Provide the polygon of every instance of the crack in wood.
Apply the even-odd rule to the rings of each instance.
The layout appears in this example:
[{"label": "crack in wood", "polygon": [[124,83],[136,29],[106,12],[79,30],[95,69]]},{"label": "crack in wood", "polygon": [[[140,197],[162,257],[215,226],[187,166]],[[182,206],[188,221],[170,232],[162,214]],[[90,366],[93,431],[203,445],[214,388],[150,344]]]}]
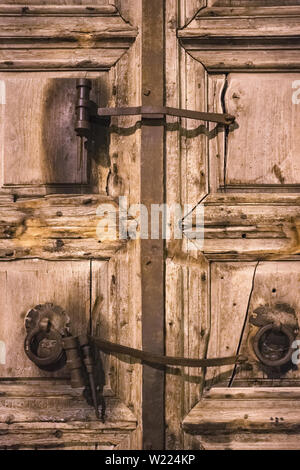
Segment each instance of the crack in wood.
[{"label": "crack in wood", "polygon": [[[253,293],[255,285],[255,279],[258,267],[259,267],[260,261],[258,261],[255,266],[253,274],[251,290],[249,296],[248,301],[245,318],[241,333],[237,350],[237,354],[239,354],[241,349],[242,343],[248,320],[250,307]],[[238,370],[238,366],[236,365],[235,364],[231,378],[229,382],[229,387],[232,387],[236,374]]]}]

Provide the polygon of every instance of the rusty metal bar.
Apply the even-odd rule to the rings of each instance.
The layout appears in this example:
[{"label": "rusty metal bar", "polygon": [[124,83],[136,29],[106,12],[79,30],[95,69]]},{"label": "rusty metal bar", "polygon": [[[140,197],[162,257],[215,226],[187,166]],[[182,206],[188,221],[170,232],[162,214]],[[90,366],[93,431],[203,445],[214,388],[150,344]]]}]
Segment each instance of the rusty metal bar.
[{"label": "rusty metal bar", "polygon": [[247,362],[247,357],[242,356],[242,355],[226,357],[202,359],[198,359],[182,357],[161,356],[153,353],[132,348],[104,340],[98,337],[92,336],[91,339],[98,348],[106,353],[119,354],[126,355],[140,360],[147,363],[157,365],[163,365],[183,367],[200,368],[216,367],[220,366],[237,364],[241,364]]},{"label": "rusty metal bar", "polygon": [[108,108],[98,108],[98,117],[126,116],[131,115],[141,115],[149,119],[154,118],[162,119],[166,115],[210,122],[220,123],[225,125],[229,125],[233,123],[235,119],[235,117],[229,114],[211,113],[201,112],[181,109],[161,106],[141,106],[137,107],[130,107]]},{"label": "rusty metal bar", "polygon": [[[154,354],[164,355],[164,323],[165,319],[164,308],[165,277],[164,266],[164,241],[161,236],[159,240],[141,240],[141,273],[142,305],[142,348]],[[164,0],[142,0],[142,29],[143,33],[142,44],[142,106],[151,106],[164,107]],[[141,137],[141,203],[147,207],[150,215],[151,204],[163,204],[165,199],[164,182],[164,163],[165,131],[164,120],[151,120],[143,118],[142,122]],[[154,368],[144,364],[143,371],[142,410],[143,432],[143,449],[163,450],[165,446],[165,406],[164,393],[165,371],[158,368]]]}]

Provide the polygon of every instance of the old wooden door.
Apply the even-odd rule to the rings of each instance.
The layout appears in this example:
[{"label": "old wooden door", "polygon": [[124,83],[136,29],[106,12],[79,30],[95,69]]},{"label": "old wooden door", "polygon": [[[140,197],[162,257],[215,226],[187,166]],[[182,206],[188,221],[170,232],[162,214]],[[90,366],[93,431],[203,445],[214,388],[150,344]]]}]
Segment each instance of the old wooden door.
[{"label": "old wooden door", "polygon": [[[208,0],[201,2],[181,2],[179,12],[169,4],[167,20],[170,49],[175,46],[174,18],[179,18],[178,36],[181,47],[178,61],[170,60],[167,64],[168,75],[167,98],[170,104],[181,101],[181,106],[193,109],[232,113],[237,120],[228,130],[214,124],[207,127],[188,122],[180,128],[173,124],[168,140],[168,194],[171,201],[182,199],[205,207],[204,245],[202,250],[191,253],[170,245],[170,256],[167,261],[167,348],[169,353],[211,357],[241,353],[249,358],[243,366],[208,369],[198,376],[193,370],[167,378],[167,393],[173,397],[167,405],[168,432],[167,439],[169,446],[211,449],[299,449],[299,366],[291,360],[289,346],[297,337],[300,318],[299,299],[299,205],[300,157],[299,140],[300,110],[297,98],[300,78],[299,67],[299,1]],[[181,423],[183,430],[182,436],[175,432]],[[175,93],[179,82],[181,95]],[[173,184],[179,178],[181,185]]]},{"label": "old wooden door", "polygon": [[[17,1],[0,1],[1,44],[0,61],[1,152],[0,227],[0,269],[1,301],[0,328],[0,449],[121,449],[138,446],[136,437],[137,419],[134,408],[139,409],[139,383],[137,367],[103,359],[106,376],[104,393],[107,407],[105,422],[97,421],[92,409],[82,397],[82,391],[70,388],[68,368],[53,372],[41,370],[24,354],[24,342],[26,334],[24,321],[28,312],[37,306],[51,304],[64,310],[70,321],[70,328],[73,334],[102,331],[102,335],[122,341],[129,331],[135,331],[128,318],[136,315],[138,302],[129,293],[127,279],[131,277],[134,255],[130,256],[124,241],[98,239],[96,232],[98,222],[97,209],[101,203],[116,205],[120,185],[124,193],[129,191],[129,179],[119,168],[130,173],[130,166],[125,165],[130,149],[130,136],[125,150],[117,151],[118,139],[124,139],[112,131],[110,151],[108,132],[101,128],[90,147],[84,147],[74,132],[75,121],[76,79],[84,77],[93,80],[93,100],[104,106],[123,100],[122,86],[127,89],[126,76],[130,62],[135,60],[135,52],[127,53],[137,36],[137,28],[122,18],[116,6],[105,0],[94,1],[92,5],[85,1],[28,0],[22,7]],[[138,334],[132,337],[132,346],[138,339]],[[131,386],[131,381],[136,379],[136,389]]]},{"label": "old wooden door", "polygon": [[[255,339],[264,326],[272,325],[259,344],[265,359],[278,359],[288,351],[286,341],[296,337],[300,318],[298,286],[300,277],[298,220],[300,176],[298,127],[300,123],[299,0],[137,0],[133,1],[29,0],[21,8],[16,0],[0,1],[1,46],[0,51],[1,158],[0,221],[0,448],[11,449],[126,449],[154,448],[179,449],[298,448],[299,411],[299,372],[296,364],[271,367],[261,362],[255,352]],[[106,422],[94,418],[94,412],[78,391],[70,387],[68,369],[44,372],[27,359],[24,351],[25,317],[32,308],[48,303],[60,307],[70,319],[71,333],[91,332],[113,342],[161,354],[199,358],[244,354],[248,359],[244,366],[207,369],[152,368],[127,357],[102,355],[102,366],[105,376]],[[187,243],[188,229],[183,240],[157,240],[121,239],[98,235],[99,206],[105,204],[118,209],[119,196],[127,197],[127,205],[175,204],[205,207],[204,245],[195,250]],[[110,127],[95,127],[92,142],[82,145],[75,133],[76,78],[92,79],[92,99],[101,106],[163,106],[236,115],[236,123],[229,128],[170,116],[154,125],[142,116],[112,117]]]}]

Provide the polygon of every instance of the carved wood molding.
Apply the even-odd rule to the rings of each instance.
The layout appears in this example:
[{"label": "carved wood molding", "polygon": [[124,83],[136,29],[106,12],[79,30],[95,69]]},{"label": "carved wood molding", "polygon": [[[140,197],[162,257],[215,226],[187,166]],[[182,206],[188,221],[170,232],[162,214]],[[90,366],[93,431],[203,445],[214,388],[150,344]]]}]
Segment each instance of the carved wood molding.
[{"label": "carved wood molding", "polygon": [[300,6],[287,6],[283,7],[215,7],[202,9],[189,25],[178,31],[178,36],[183,47],[198,61],[202,63],[209,72],[248,71],[298,70],[300,66],[299,52],[300,46],[300,29],[299,25],[300,11]]},{"label": "carved wood molding", "polygon": [[1,5],[0,10],[0,70],[107,70],[115,64],[132,43],[137,35],[137,29],[126,22],[113,5],[109,5],[97,7],[91,6],[28,6]]}]

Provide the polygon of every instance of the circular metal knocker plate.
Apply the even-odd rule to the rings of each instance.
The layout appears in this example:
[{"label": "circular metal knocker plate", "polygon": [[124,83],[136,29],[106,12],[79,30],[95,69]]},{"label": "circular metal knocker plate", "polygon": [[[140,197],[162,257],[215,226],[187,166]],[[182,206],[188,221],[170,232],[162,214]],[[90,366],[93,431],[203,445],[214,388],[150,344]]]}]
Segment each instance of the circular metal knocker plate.
[{"label": "circular metal knocker plate", "polygon": [[290,362],[293,353],[292,344],[295,338],[294,332],[290,328],[283,325],[278,327],[273,324],[269,324],[259,329],[253,340],[253,348],[258,360],[265,365],[271,367],[278,367]]},{"label": "circular metal knocker plate", "polygon": [[62,345],[62,337],[58,332],[54,330],[44,331],[38,328],[31,331],[27,336],[25,340],[25,351],[30,360],[35,363],[38,367],[43,368],[48,368],[57,365],[62,360],[64,355],[64,351]]},{"label": "circular metal knocker plate", "polygon": [[24,346],[25,352],[29,359],[40,368],[48,371],[52,371],[60,369],[65,365],[66,359],[62,340],[63,336],[67,335],[69,331],[69,318],[61,308],[50,303],[39,305],[29,311],[25,318],[25,327],[27,331]]}]

